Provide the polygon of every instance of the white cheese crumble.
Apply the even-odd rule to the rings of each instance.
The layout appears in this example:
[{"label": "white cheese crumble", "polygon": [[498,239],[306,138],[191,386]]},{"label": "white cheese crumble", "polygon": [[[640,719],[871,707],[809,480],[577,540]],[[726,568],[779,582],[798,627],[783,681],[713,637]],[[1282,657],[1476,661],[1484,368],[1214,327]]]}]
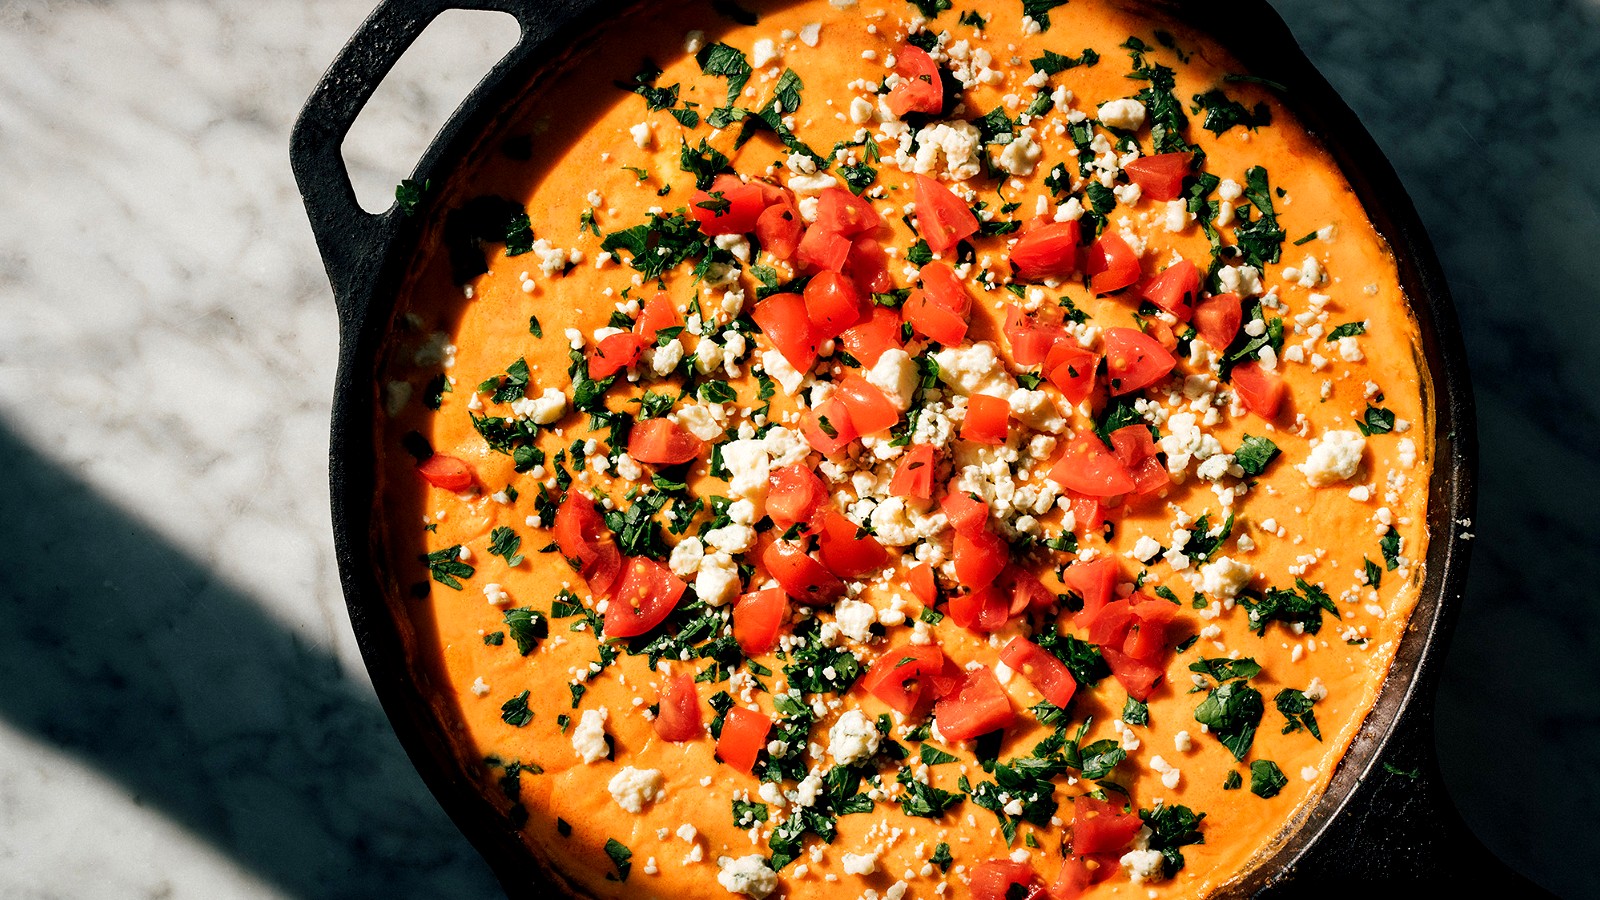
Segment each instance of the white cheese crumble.
[{"label": "white cheese crumble", "polygon": [[571,742],[576,753],[585,764],[591,764],[606,757],[610,751],[606,740],[605,723],[608,717],[608,711],[606,706],[584,711],[572,733]]},{"label": "white cheese crumble", "polygon": [[1347,480],[1356,474],[1360,466],[1365,445],[1365,438],[1356,431],[1330,430],[1312,442],[1312,448],[1305,462],[1295,467],[1306,476],[1307,483],[1314,487],[1327,486]]},{"label": "white cheese crumble", "polygon": [[851,709],[840,715],[829,730],[829,753],[839,765],[849,766],[864,762],[872,757],[878,749],[880,737],[875,725],[860,709]]},{"label": "white cheese crumble", "polygon": [[626,811],[633,814],[641,813],[645,805],[659,800],[664,794],[662,773],[655,769],[638,769],[628,765],[611,778],[608,784],[608,789],[615,802]]}]

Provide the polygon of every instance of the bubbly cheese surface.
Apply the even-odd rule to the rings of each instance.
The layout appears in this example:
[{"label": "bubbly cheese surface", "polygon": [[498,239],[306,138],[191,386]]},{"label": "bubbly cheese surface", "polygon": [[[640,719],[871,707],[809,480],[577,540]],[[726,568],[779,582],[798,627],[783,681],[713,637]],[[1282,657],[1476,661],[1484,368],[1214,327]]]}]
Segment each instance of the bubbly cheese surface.
[{"label": "bubbly cheese surface", "polygon": [[[429,186],[418,209],[430,216],[380,368],[380,556],[413,656],[465,766],[538,854],[593,897],[961,897],[1020,881],[1094,897],[1201,897],[1236,878],[1324,788],[1372,705],[1423,580],[1432,394],[1393,258],[1334,162],[1267,86],[1194,31],[1103,0],[1056,5],[873,2],[745,3],[755,25],[685,2],[641,6],[555,61],[451,184]],[[843,325],[812,325],[818,359],[796,359],[756,324],[772,295],[800,294],[825,266],[781,256],[752,233],[707,236],[734,183],[761,184],[763,205],[788,205],[809,234],[843,190],[866,199],[880,224],[847,239],[861,320],[888,315],[898,346],[859,360]],[[732,632],[741,597],[776,585],[768,551],[774,542],[838,567],[801,528],[773,524],[788,466],[812,472],[825,487],[816,521],[836,514],[873,564],[818,602],[787,596],[776,648],[747,657]],[[580,499],[597,503],[608,543],[682,586],[672,615],[637,638],[596,635],[619,597],[592,589],[557,545],[556,510]],[[868,689],[868,671],[935,647],[954,678],[997,684],[1012,712],[1002,731],[955,741],[957,689],[941,681],[908,716]],[[670,678],[689,674],[708,730],[731,706],[759,712],[772,726],[750,774],[719,758],[711,733],[666,741],[657,718]],[[669,302],[677,322],[610,380],[585,377],[606,339],[632,331],[651,302]],[[912,312],[934,292],[929,266],[945,266],[971,300],[960,341],[935,344]],[[898,421],[826,454],[844,385],[864,378]],[[1068,446],[1087,436],[1134,489],[1092,498],[1063,484]],[[1028,638],[1071,670],[1076,690],[1063,711],[1000,654]],[[971,213],[976,231],[935,255],[918,175]],[[1076,222],[1079,250],[1070,270],[1024,279],[1018,249]],[[697,443],[687,463],[655,464],[630,455],[626,436],[658,418]],[[978,541],[999,547],[1005,574],[971,584],[974,538],[957,536],[949,494],[981,503]],[[1172,357],[1150,384],[1125,391],[1112,367],[1131,332]],[[896,114],[897,87],[918,52],[938,67],[939,110]],[[1144,825],[1124,841],[1085,854],[1089,794]],[[1178,315],[1146,299],[1160,274],[1186,261],[1198,269],[1202,291]],[[1071,373],[1034,358],[1060,345],[1092,355],[1093,392],[1069,402]],[[932,497],[897,494],[893,478],[917,447],[932,447]],[[1116,561],[1109,611],[1089,609],[1073,575]],[[1176,152],[1187,166],[1174,195],[1142,172],[1140,160]],[[1204,338],[1220,316],[1217,295],[1238,297],[1239,320],[1222,347]],[[1281,408],[1264,418],[1250,384],[1283,386]],[[1121,286],[1096,273],[1131,254],[1138,273]],[[1000,402],[1003,443],[973,439]],[[1044,352],[1024,349],[1017,316],[1043,332]]]}]

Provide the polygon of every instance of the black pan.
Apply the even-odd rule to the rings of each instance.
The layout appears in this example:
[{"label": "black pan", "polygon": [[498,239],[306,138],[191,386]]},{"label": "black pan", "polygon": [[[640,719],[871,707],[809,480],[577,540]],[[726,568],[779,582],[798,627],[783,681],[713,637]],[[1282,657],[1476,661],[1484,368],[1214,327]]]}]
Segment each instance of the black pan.
[{"label": "black pan", "polygon": [[[1436,465],[1430,487],[1431,535],[1421,596],[1379,698],[1324,794],[1228,892],[1237,896],[1301,896],[1331,887],[1463,883],[1478,891],[1497,889],[1518,897],[1544,894],[1494,858],[1468,831],[1443,791],[1433,751],[1432,697],[1465,580],[1468,542],[1458,521],[1473,516],[1476,446],[1473,406],[1458,322],[1433,250],[1399,179],[1359,121],[1305,57],[1282,21],[1263,0],[1230,3],[1220,29],[1212,4],[1166,0],[1151,5],[1216,37],[1250,72],[1287,86],[1283,98],[1332,153],[1398,259],[1400,278],[1420,326],[1423,356],[1433,379]],[[441,184],[549,59],[619,13],[620,4],[606,0],[384,0],[341,52],[306,104],[291,137],[291,162],[331,284],[340,320],[341,337],[329,460],[336,553],[352,625],[379,699],[423,779],[512,896],[549,895],[563,880],[536,860],[455,754],[446,723],[436,717],[412,646],[380,585],[374,541],[376,364],[407,263],[433,210],[425,199],[417,215],[364,213],[356,199],[339,149],[350,127],[383,78],[427,25],[445,9],[495,10],[513,14],[521,25],[520,42],[483,79],[424,154],[411,178]]]}]

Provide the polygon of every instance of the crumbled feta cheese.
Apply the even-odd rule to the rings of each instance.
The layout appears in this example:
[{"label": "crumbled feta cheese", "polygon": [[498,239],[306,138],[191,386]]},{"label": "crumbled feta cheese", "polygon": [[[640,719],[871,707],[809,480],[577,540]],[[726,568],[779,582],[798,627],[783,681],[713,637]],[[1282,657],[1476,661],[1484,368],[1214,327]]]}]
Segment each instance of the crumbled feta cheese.
[{"label": "crumbled feta cheese", "polygon": [[779,882],[777,873],[768,866],[766,858],[758,853],[736,858],[723,857],[718,860],[719,872],[717,878],[718,883],[730,893],[747,895],[758,900],[763,900],[777,890]]},{"label": "crumbled feta cheese", "polygon": [[1226,555],[1200,567],[1203,592],[1218,599],[1229,600],[1235,597],[1248,584],[1254,573],[1253,567],[1247,564],[1238,562]]},{"label": "crumbled feta cheese", "polygon": [[878,749],[880,737],[875,724],[859,709],[851,709],[840,715],[829,730],[829,744],[828,751],[838,765],[849,766],[864,762],[872,757]]},{"label": "crumbled feta cheese", "polygon": [[867,381],[880,389],[902,412],[909,409],[920,379],[916,365],[908,353],[898,348],[886,349],[865,376]]},{"label": "crumbled feta cheese", "polygon": [[608,789],[615,802],[626,811],[635,814],[641,813],[646,804],[659,800],[664,794],[662,773],[655,769],[638,769],[632,766],[627,766],[615,774],[608,784]]},{"label": "crumbled feta cheese", "polygon": [[1160,881],[1163,877],[1163,854],[1157,850],[1147,849],[1143,850],[1132,850],[1122,856],[1119,861],[1121,866],[1136,885],[1151,881]]},{"label": "crumbled feta cheese", "polygon": [[1099,107],[1098,117],[1102,124],[1108,127],[1126,130],[1136,130],[1143,126],[1146,118],[1146,107],[1141,101],[1131,98],[1124,98],[1106,102]]},{"label": "crumbled feta cheese", "polygon": [[1324,432],[1320,439],[1313,440],[1311,450],[1305,463],[1296,466],[1306,477],[1308,484],[1317,487],[1335,484],[1353,477],[1359,468],[1365,447],[1365,438],[1356,431],[1331,430]]},{"label": "crumbled feta cheese", "polygon": [[877,853],[859,854],[847,852],[841,858],[843,869],[846,874],[861,876],[871,875],[877,870],[878,858]]},{"label": "crumbled feta cheese", "polygon": [[565,413],[567,405],[567,398],[562,392],[554,388],[546,388],[538,398],[533,398],[527,408],[527,417],[536,424],[543,425],[552,424],[560,420]]},{"label": "crumbled feta cheese", "polygon": [[608,711],[606,707],[584,710],[577,725],[573,729],[571,740],[572,745],[579,758],[586,764],[590,764],[606,757],[610,752],[604,727],[608,717]]},{"label": "crumbled feta cheese", "polygon": [[864,643],[872,638],[871,627],[877,619],[876,610],[871,604],[854,600],[846,599],[840,601],[834,608],[835,620],[841,632],[853,640]]}]

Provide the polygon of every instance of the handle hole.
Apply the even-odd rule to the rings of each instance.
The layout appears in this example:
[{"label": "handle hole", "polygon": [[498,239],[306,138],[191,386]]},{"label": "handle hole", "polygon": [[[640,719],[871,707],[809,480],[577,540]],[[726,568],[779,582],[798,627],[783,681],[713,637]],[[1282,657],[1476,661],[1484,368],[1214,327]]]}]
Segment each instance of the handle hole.
[{"label": "handle hole", "polygon": [[382,213],[394,203],[396,185],[409,175],[430,142],[477,83],[516,44],[520,31],[516,18],[500,11],[451,9],[439,14],[386,76],[351,127],[341,150],[359,204],[370,213]]}]

